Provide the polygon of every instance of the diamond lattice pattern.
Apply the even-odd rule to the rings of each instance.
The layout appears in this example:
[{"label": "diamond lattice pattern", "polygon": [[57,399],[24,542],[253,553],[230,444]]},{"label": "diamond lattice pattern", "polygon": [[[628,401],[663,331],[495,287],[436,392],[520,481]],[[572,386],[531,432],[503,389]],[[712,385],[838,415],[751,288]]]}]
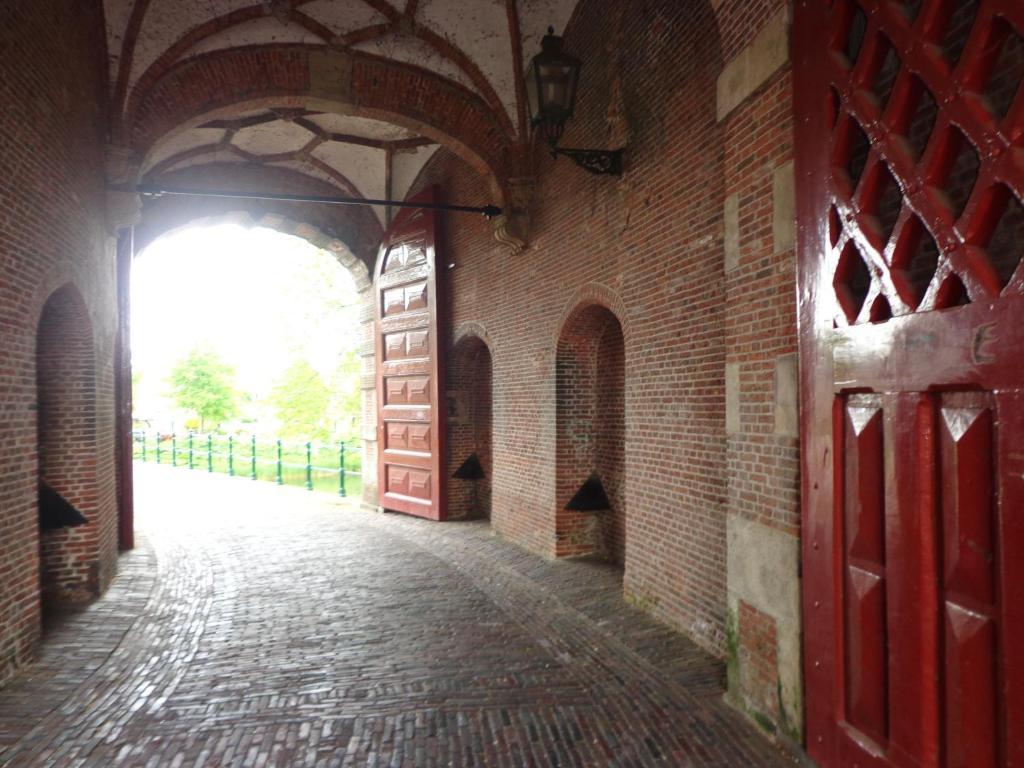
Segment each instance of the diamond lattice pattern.
[{"label": "diamond lattice pattern", "polygon": [[831,13],[834,35],[830,60],[834,124],[832,142],[832,208],[828,212],[836,304],[835,323],[840,326],[876,322],[916,312],[942,310],[1022,292],[1024,281],[1024,133],[1024,3],[1013,0],[833,0]]}]

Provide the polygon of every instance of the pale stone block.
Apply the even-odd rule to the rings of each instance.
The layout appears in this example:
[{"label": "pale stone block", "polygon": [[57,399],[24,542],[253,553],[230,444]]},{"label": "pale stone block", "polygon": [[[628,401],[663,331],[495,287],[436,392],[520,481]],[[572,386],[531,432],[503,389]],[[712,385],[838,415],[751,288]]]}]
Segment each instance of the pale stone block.
[{"label": "pale stone block", "polygon": [[718,121],[722,120],[759,88],[782,66],[789,60],[788,12],[784,9],[774,16],[753,41],[728,63],[719,77],[717,85],[717,109]]},{"label": "pale stone block", "polygon": [[312,97],[331,100],[348,99],[351,95],[352,58],[349,54],[335,50],[326,49],[310,51],[308,60],[309,74],[309,92]]},{"label": "pale stone block", "polygon": [[741,398],[740,383],[740,363],[727,363],[725,371],[726,417],[726,433],[737,433],[741,431],[740,405]]},{"label": "pale stone block", "polygon": [[799,433],[799,374],[798,357],[795,353],[776,358],[774,377],[774,399],[775,433],[779,435],[796,437]]},{"label": "pale stone block", "polygon": [[727,585],[730,610],[737,611],[739,599],[776,619],[777,659],[781,701],[789,728],[799,729],[802,722],[801,613],[800,590],[800,543],[797,538],[756,522],[730,514],[727,518]]},{"label": "pale stone block", "polygon": [[780,253],[794,248],[796,243],[796,224],[795,175],[793,162],[791,161],[776,169],[773,175],[773,231],[774,253]]},{"label": "pale stone block", "polygon": [[373,300],[375,291],[370,291],[365,295],[360,295],[360,302],[358,322],[362,325],[371,324],[375,324],[375,305]]},{"label": "pale stone block", "polygon": [[142,202],[139,195],[131,192],[118,191],[107,189],[107,227],[110,234],[116,236],[119,229],[136,225],[141,220]]},{"label": "pale stone block", "polygon": [[740,260],[739,205],[739,195],[732,195],[725,199],[724,218],[724,241],[725,261],[724,268],[726,273],[733,271],[739,266]]}]

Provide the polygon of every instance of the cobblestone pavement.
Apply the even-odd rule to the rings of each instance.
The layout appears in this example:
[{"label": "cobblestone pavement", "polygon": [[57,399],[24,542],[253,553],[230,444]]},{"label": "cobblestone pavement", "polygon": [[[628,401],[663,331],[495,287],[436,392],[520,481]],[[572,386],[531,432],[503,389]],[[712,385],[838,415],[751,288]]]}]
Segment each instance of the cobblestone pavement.
[{"label": "cobblestone pavement", "polygon": [[365,512],[322,494],[145,465],[137,469],[139,549],[122,557],[119,576],[105,597],[83,612],[60,618],[48,632],[40,660],[0,692],[0,766],[581,766],[781,766],[792,765],[721,701],[721,666],[686,640],[623,603],[616,570],[592,563],[546,561],[495,538],[485,523],[434,524],[406,517]]}]

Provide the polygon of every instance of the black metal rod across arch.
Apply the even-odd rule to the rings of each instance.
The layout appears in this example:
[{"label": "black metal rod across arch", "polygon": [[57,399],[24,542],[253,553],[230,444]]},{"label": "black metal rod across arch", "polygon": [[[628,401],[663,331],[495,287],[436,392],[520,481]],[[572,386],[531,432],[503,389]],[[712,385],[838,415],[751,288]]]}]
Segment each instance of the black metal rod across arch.
[{"label": "black metal rod across arch", "polygon": [[439,203],[419,203],[391,200],[278,193],[270,193],[166,187],[155,185],[138,185],[134,190],[141,195],[151,197],[171,195],[264,200],[291,202],[304,202],[334,205],[376,205],[405,208],[415,208],[479,214],[490,220],[502,214],[502,208],[492,205],[478,207]]}]

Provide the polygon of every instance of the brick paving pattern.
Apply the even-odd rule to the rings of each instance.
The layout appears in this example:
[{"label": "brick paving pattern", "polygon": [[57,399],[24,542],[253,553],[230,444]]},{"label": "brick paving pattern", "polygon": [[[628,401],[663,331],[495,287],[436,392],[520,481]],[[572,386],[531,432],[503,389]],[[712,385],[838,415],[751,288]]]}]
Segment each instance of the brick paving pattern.
[{"label": "brick paving pattern", "polygon": [[621,601],[619,572],[595,563],[544,561],[492,536],[486,523],[435,524],[399,516],[367,513],[324,495],[166,468],[142,467],[137,478],[140,548],[122,558],[118,577],[105,597],[83,612],[61,617],[47,633],[40,660],[0,691],[0,765],[9,766],[702,766],[780,766],[792,764],[722,702],[722,666],[689,642]]}]

